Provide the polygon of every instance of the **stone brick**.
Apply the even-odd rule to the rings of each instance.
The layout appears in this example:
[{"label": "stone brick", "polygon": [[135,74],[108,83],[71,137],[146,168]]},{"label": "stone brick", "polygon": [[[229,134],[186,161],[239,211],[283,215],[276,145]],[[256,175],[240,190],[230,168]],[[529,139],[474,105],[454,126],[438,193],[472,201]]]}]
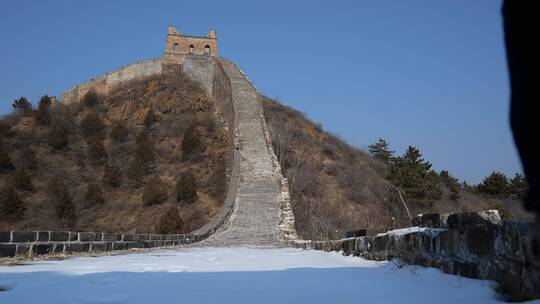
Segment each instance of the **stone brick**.
[{"label": "stone brick", "polygon": [[11,240],[11,231],[0,231],[0,243],[9,243]]},{"label": "stone brick", "polygon": [[15,256],[16,252],[16,245],[14,244],[0,244],[0,257],[11,257]]},{"label": "stone brick", "polygon": [[50,253],[52,249],[52,244],[35,244],[33,245],[31,250],[33,255],[45,255]]},{"label": "stone brick", "polygon": [[96,241],[96,233],[92,232],[79,232],[78,236],[78,240],[81,242],[91,242]]},{"label": "stone brick", "polygon": [[124,250],[129,248],[126,243],[122,242],[114,242],[116,243],[112,243],[112,250]]},{"label": "stone brick", "polygon": [[51,231],[50,234],[50,241],[53,242],[63,242],[68,241],[69,237],[69,232],[61,231]]},{"label": "stone brick", "polygon": [[96,242],[91,244],[91,251],[99,252],[101,251],[105,251],[106,249],[106,243],[98,242]]},{"label": "stone brick", "polygon": [[37,239],[37,232],[13,231],[12,234],[12,242],[35,242]]},{"label": "stone brick", "polygon": [[88,252],[90,247],[88,243],[68,243],[66,244],[65,245],[65,251],[68,252]]},{"label": "stone brick", "polygon": [[37,234],[37,241],[40,242],[48,242],[49,240],[49,231],[38,231]]},{"label": "stone brick", "polygon": [[135,241],[136,237],[136,235],[134,234],[123,234],[122,237],[122,241],[126,242],[127,241]]},{"label": "stone brick", "polygon": [[106,241],[117,241],[118,239],[118,235],[114,233],[103,233],[103,239],[101,240]]}]

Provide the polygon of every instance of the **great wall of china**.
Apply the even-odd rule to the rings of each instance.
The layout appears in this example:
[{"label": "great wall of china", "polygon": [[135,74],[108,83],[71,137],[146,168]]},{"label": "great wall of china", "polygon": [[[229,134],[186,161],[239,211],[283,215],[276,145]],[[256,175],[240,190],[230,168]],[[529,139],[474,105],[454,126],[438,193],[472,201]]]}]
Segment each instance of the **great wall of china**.
[{"label": "great wall of china", "polygon": [[104,94],[117,85],[133,79],[164,73],[170,65],[180,65],[184,73],[200,83],[222,111],[229,130],[230,168],[227,195],[222,209],[208,224],[186,235],[132,234],[56,231],[42,231],[26,232],[16,231],[0,232],[0,257],[27,256],[79,252],[94,252],[168,246],[256,246],[270,247],[289,246],[307,249],[338,251],[375,260],[399,259],[405,263],[435,267],[447,272],[468,277],[494,280],[505,285],[508,281],[523,282],[517,289],[526,298],[540,298],[540,263],[528,254],[529,224],[502,221],[492,213],[478,213],[446,216],[436,215],[425,215],[418,218],[417,225],[427,227],[394,233],[382,233],[364,230],[342,240],[313,242],[298,239],[294,229],[294,217],[291,211],[287,182],[283,176],[271,145],[258,91],[243,72],[232,62],[218,57],[216,32],[211,30],[206,37],[184,36],[170,26],[163,58],[139,61],[76,86],[62,94],[61,101],[67,103],[78,101],[90,88]]}]

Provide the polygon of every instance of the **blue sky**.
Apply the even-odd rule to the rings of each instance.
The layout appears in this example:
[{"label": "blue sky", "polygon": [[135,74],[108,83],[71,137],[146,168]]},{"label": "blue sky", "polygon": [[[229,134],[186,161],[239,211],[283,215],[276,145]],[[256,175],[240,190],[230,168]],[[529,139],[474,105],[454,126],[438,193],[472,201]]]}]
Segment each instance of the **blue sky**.
[{"label": "blue sky", "polygon": [[401,153],[409,145],[416,145],[437,170],[448,168],[456,177],[477,183],[494,169],[512,175],[521,170],[509,128],[508,113],[509,93],[499,1],[481,0],[337,1],[37,1],[5,1],[0,2],[0,85],[0,114],[10,111],[12,99],[25,95],[35,103],[42,94],[56,95],[76,84],[133,61],[162,56],[167,24],[175,25],[180,32],[202,36],[211,28],[217,28],[220,54],[236,62],[249,76],[263,93],[299,110],[354,145],[363,148],[382,137],[391,143],[393,149]]}]

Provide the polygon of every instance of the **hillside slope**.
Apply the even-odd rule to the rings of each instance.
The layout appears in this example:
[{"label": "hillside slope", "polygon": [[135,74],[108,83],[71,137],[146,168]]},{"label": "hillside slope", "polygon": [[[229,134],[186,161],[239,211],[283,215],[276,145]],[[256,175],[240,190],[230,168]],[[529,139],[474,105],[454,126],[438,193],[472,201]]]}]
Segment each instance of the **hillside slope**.
[{"label": "hillside slope", "polygon": [[[301,113],[264,96],[262,100],[275,151],[280,161],[284,173],[289,181],[292,205],[298,232],[304,239],[331,239],[343,237],[346,231],[365,227],[396,227],[410,225],[410,221],[396,189],[388,179],[389,171],[385,163],[372,157],[370,154],[351,146],[336,136],[324,131],[321,126],[309,120]],[[506,218],[523,218],[529,216],[523,209],[519,200],[510,198],[502,199],[486,196],[460,188],[458,201],[452,201],[449,197],[451,193],[437,173],[431,173],[436,175],[438,198],[429,204],[421,204],[405,198],[409,210],[412,216],[421,213],[471,211],[486,209],[498,209]]]},{"label": "hillside slope", "polygon": [[[0,144],[13,166],[0,172],[0,186],[4,190],[15,187],[15,195],[21,199],[24,210],[23,214],[1,214],[0,230],[74,229],[72,230],[151,233],[159,230],[160,221],[171,221],[175,232],[191,231],[205,224],[220,208],[226,191],[228,156],[228,140],[227,131],[210,99],[199,85],[180,73],[176,73],[132,81],[115,89],[107,96],[96,95],[80,103],[51,105],[46,111],[50,117],[49,122],[39,123],[36,110],[33,114],[15,113],[2,119],[2,138]],[[180,176],[191,175],[196,179],[184,178],[182,183],[196,186],[196,198],[191,194],[177,199],[177,182]],[[117,166],[120,175],[118,185],[103,177],[108,166]],[[73,211],[58,210],[58,192],[67,189],[64,199],[71,202]],[[29,187],[20,187],[17,177],[23,171],[29,178]],[[177,209],[179,216],[161,217],[168,213],[173,214]],[[62,214],[69,214],[72,220],[66,221]],[[52,133],[61,131],[54,142]],[[102,191],[103,200],[94,197]],[[62,146],[62,138],[67,138],[66,146]],[[54,183],[64,186],[57,189]]]}]

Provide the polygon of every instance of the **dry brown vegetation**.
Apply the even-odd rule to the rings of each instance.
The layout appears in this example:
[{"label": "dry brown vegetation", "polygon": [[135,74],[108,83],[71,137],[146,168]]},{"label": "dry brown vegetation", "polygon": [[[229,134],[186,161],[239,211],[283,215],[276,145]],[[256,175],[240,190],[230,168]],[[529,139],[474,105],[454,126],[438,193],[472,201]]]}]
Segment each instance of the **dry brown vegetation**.
[{"label": "dry brown vegetation", "polygon": [[[133,232],[145,233],[168,230],[166,222],[181,223],[181,231],[189,231],[199,228],[215,215],[221,206],[226,189],[228,154],[228,138],[226,128],[216,123],[218,119],[213,102],[199,85],[177,71],[177,73],[132,81],[115,89],[107,96],[91,93],[81,103],[45,105],[40,103],[39,114],[32,115],[11,114],[0,120],[0,146],[12,165],[0,171],[0,188],[16,190],[5,195],[9,200],[16,196],[22,201],[22,206],[11,206],[14,220],[0,222],[0,230],[70,229],[88,231]],[[197,194],[192,204],[179,204],[176,198],[176,185],[181,172],[189,172],[196,178]],[[188,153],[182,149],[185,130],[192,136]],[[12,182],[17,176],[20,184],[26,184],[24,174],[30,176],[30,187],[16,186]],[[131,174],[137,175],[134,182],[131,178]],[[51,189],[52,180],[56,186]]]},{"label": "dry brown vegetation", "polygon": [[[299,112],[271,99],[263,97],[263,104],[268,125],[272,138],[275,151],[279,159],[284,173],[289,181],[292,205],[295,216],[297,232],[306,239],[342,238],[347,230],[370,227],[396,227],[410,225],[406,210],[395,188],[388,180],[388,169],[385,163],[374,158],[369,154],[349,145],[338,137],[323,130],[320,125],[312,122]],[[485,209],[498,209],[506,218],[522,218],[528,216],[522,208],[519,199],[500,199],[481,195],[472,191],[460,190],[459,200],[455,201],[450,199],[451,192],[443,182],[439,182],[441,197],[430,204],[405,203],[413,216],[419,213],[473,211]]]}]

